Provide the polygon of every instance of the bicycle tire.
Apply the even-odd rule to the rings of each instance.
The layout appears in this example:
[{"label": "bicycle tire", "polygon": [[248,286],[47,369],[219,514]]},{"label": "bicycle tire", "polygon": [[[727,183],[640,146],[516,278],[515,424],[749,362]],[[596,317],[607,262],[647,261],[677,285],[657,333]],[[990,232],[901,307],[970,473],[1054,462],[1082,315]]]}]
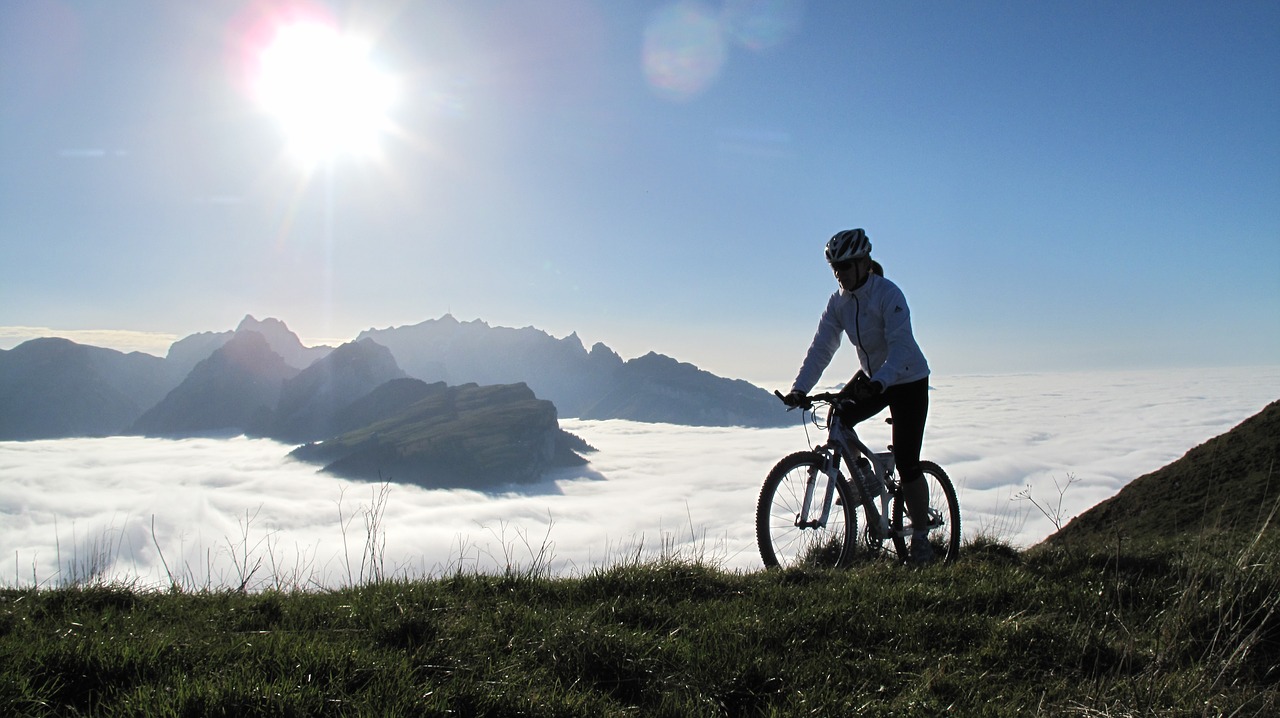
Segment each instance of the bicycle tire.
[{"label": "bicycle tire", "polygon": [[[943,524],[930,532],[930,541],[933,547],[935,559],[943,563],[951,563],[958,559],[961,539],[961,520],[958,500],[953,484],[943,469],[931,461],[922,461],[921,468],[929,487],[929,503],[931,511],[942,518]],[[903,527],[910,522],[900,489],[894,496],[891,523],[894,546],[901,561],[908,562],[910,557],[907,536],[912,529]]]},{"label": "bicycle tire", "polygon": [[[815,497],[824,496],[826,476],[821,469],[825,461],[823,455],[812,451],[801,451],[784,457],[769,472],[761,489],[756,512],[757,544],[765,567],[841,567],[847,565],[852,554],[857,535],[857,498],[842,474],[838,475],[832,509],[824,526],[801,527],[796,524],[804,502],[805,484],[812,470],[819,479]],[[821,498],[814,501],[820,510]]]}]

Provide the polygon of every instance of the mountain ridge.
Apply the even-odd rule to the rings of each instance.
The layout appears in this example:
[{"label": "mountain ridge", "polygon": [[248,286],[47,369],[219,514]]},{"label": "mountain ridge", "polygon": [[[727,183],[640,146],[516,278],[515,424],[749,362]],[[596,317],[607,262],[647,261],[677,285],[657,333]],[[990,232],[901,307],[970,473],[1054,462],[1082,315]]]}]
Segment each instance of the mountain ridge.
[{"label": "mountain ridge", "polygon": [[273,350],[264,336],[256,331],[237,331],[233,337],[194,367],[180,385],[167,394],[163,400],[143,414],[130,429],[128,433],[169,437],[195,436],[228,431],[240,433],[266,424],[275,410],[284,382],[298,374],[299,370],[289,365]]},{"label": "mountain ridge", "polygon": [[358,338],[370,338],[388,348],[408,374],[428,382],[443,381],[451,384],[526,383],[539,396],[551,400],[565,417],[627,420],[697,426],[779,427],[791,423],[772,394],[745,381],[720,377],[655,351],[627,361],[600,341],[587,350],[575,332],[560,340],[535,327],[493,327],[479,319],[462,323],[450,314],[415,324],[362,331]]},{"label": "mountain ridge", "polygon": [[10,350],[0,352],[0,439],[32,440],[70,436],[103,436],[122,433],[150,406],[161,399],[178,381],[175,372],[160,358],[140,352],[123,353],[116,350],[79,344],[66,339],[51,337],[28,341]]},{"label": "mountain ridge", "polygon": [[[656,353],[625,360],[601,341],[587,349],[576,332],[560,339],[532,326],[517,328],[492,326],[480,319],[463,322],[448,314],[411,325],[364,330],[355,341],[370,339],[387,348],[406,376],[452,384],[525,384],[555,405],[560,416],[669,423],[679,425],[773,427],[791,423],[769,392],[741,380],[724,378]],[[46,377],[34,382],[17,378],[23,358],[49,339],[37,339],[0,353],[0,395],[22,399],[0,404],[0,440],[105,435],[128,432],[188,378],[193,370],[242,332],[254,332],[265,337],[268,349],[299,373],[336,351],[328,346],[306,347],[281,319],[259,319],[246,314],[233,331],[194,333],[172,343],[165,357],[90,347],[91,351],[112,356],[107,376],[99,376],[64,357],[65,366],[45,366]],[[153,432],[165,430],[154,414],[142,422],[140,429]],[[82,391],[59,390],[73,385],[71,377],[83,377],[88,383]],[[54,417],[91,416],[94,420],[47,419],[36,425],[41,412]],[[265,431],[264,423],[280,419],[262,411],[254,431]],[[261,402],[269,411],[274,397],[269,396]],[[64,346],[89,347],[63,340]]]},{"label": "mountain ridge", "polygon": [[325,345],[305,347],[297,335],[291,331],[283,321],[269,317],[260,321],[250,314],[246,314],[234,330],[219,332],[201,332],[184,337],[172,343],[165,358],[174,363],[180,373],[184,376],[201,361],[223,346],[240,331],[254,331],[264,336],[272,350],[281,356],[288,365],[300,370],[326,355],[332,348]]}]

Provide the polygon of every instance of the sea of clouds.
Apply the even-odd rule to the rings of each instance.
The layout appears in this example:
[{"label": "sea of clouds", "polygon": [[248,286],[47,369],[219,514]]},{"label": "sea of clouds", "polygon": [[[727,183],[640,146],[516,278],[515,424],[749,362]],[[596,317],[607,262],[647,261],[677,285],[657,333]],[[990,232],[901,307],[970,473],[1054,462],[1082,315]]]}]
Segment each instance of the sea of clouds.
[{"label": "sea of clouds", "polygon": [[[732,570],[759,569],[752,518],[761,480],[778,458],[825,438],[816,428],[801,426],[797,411],[795,427],[779,429],[698,428],[619,421],[562,420],[562,426],[597,447],[586,467],[550,473],[542,484],[496,494],[433,490],[398,483],[370,484],[334,478],[286,457],[292,446],[249,438],[170,440],[124,437],[0,443],[0,585],[53,585],[80,580],[124,581],[150,586],[281,588],[333,587],[389,577],[437,576],[457,571],[535,571],[577,576],[599,567],[666,556],[702,559]],[[934,377],[924,456],[944,466],[958,488],[966,537],[983,534],[1020,546],[1034,545],[1067,520],[1119,491],[1130,480],[1168,464],[1195,446],[1232,428],[1280,397],[1280,367],[1228,369]],[[860,426],[863,439],[875,449],[889,443],[889,429],[878,417]]]}]

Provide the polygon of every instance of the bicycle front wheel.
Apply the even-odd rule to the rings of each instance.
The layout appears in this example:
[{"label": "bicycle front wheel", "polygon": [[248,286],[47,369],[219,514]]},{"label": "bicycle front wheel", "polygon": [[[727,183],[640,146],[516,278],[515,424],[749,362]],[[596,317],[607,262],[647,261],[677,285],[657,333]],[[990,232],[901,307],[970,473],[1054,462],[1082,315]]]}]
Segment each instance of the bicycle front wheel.
[{"label": "bicycle front wheel", "polygon": [[[920,465],[929,489],[929,538],[936,559],[945,563],[954,562],[958,556],[961,538],[961,524],[958,500],[953,484],[943,469],[933,462],[923,461]],[[906,562],[909,558],[909,542],[914,529],[900,490],[893,500],[892,523],[893,540],[900,559]]]},{"label": "bicycle front wheel", "polygon": [[856,498],[843,476],[839,475],[831,492],[830,506],[826,504],[829,478],[822,469],[827,459],[817,452],[806,451],[792,454],[779,461],[769,473],[762,487],[756,511],[757,543],[765,566],[788,568],[796,566],[837,567],[846,565],[852,553],[857,534],[856,517]]}]

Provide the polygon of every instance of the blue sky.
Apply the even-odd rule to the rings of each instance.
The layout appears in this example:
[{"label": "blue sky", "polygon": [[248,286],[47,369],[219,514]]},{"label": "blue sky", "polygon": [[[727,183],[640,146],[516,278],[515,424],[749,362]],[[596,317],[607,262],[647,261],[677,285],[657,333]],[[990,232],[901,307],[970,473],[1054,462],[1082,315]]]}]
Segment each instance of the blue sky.
[{"label": "blue sky", "polygon": [[[821,258],[823,241],[839,228],[866,227],[878,258],[911,301],[916,332],[936,374],[1178,366],[1274,365],[1280,361],[1280,5],[1273,2],[818,2],[735,0],[669,3],[580,0],[436,2],[81,2],[36,0],[0,5],[0,327],[150,332],[169,337],[232,328],[244,314],[279,317],[307,340],[346,341],[365,328],[413,323],[445,314],[605,342],[627,358],[654,349],[727,376],[779,382],[793,376],[834,283]],[[273,18],[326,16],[343,34],[368,41],[370,61],[398,87],[376,156],[336,155],[308,169],[292,159],[281,124],[251,92],[252,66]],[[846,376],[855,360],[843,352],[832,371]],[[6,330],[12,346],[26,330]]]}]

